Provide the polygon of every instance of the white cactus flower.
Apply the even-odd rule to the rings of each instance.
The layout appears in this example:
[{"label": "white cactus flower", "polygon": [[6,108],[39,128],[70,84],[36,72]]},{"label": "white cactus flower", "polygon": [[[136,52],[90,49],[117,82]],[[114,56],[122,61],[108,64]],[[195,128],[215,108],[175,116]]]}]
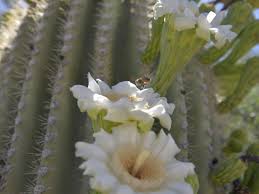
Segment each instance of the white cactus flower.
[{"label": "white cactus flower", "polygon": [[174,104],[168,103],[166,99],[159,96],[159,94],[154,92],[152,88],[145,89],[141,90],[137,88],[135,84],[127,81],[121,82],[111,88],[104,82],[100,80],[95,81],[89,73],[88,75],[89,83],[88,87],[80,85],[76,85],[71,88],[74,97],[78,99],[78,106],[82,112],[88,112],[88,113],[92,119],[95,119],[99,112],[103,110],[107,113],[106,114],[103,119],[121,124],[129,122],[137,122],[138,127],[143,131],[146,131],[152,128],[154,122],[154,118],[159,119],[162,126],[168,129],[172,128],[171,127],[171,121],[170,114],[172,114],[174,109]]},{"label": "white cactus flower", "polygon": [[210,13],[200,13],[199,8],[197,3],[193,1],[183,0],[158,0],[154,7],[154,18],[156,19],[164,15],[169,14],[174,14],[174,23],[176,31],[181,31],[196,28],[196,33],[198,37],[207,41],[211,41],[211,34],[215,36],[216,41],[215,46],[220,49],[227,41],[231,41],[238,35],[231,31],[231,25],[220,25],[227,13],[226,11],[219,12],[217,14],[211,11]]},{"label": "white cactus flower", "polygon": [[91,176],[90,183],[91,188],[106,194],[194,194],[191,186],[184,181],[186,177],[194,174],[194,165],[191,163],[177,161],[174,156],[180,151],[171,135],[166,135],[162,129],[158,136],[152,131],[145,133],[139,133],[137,129],[134,125],[125,125],[115,130],[110,134],[103,130],[94,134],[95,140],[94,144],[90,144],[83,142],[76,142],[76,156],[84,159],[85,161],[80,165],[80,169],[84,170],[83,174]]}]

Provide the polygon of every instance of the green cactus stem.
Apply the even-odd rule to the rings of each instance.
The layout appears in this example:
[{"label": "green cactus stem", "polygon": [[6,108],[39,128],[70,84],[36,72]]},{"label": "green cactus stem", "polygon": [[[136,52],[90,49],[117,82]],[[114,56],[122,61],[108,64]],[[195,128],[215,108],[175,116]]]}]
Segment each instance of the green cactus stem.
[{"label": "green cactus stem", "polygon": [[[205,45],[206,41],[201,39],[196,36],[196,30],[194,29],[187,30],[181,31],[176,31],[174,27],[174,20],[172,15],[167,15],[164,23],[161,37],[160,50],[160,59],[158,67],[156,73],[155,77],[151,84],[155,91],[156,91],[162,95],[165,95],[172,82],[175,80],[177,73],[182,72],[186,65],[197,52]],[[186,53],[183,56],[182,53]]]},{"label": "green cactus stem", "polygon": [[227,56],[228,57],[219,63],[213,68],[216,75],[218,76],[227,75],[232,73],[236,71],[240,67],[237,67],[236,62],[243,56],[250,51],[251,47],[252,48],[258,43],[259,39],[259,21],[256,21],[249,23],[246,28],[242,31],[233,44],[234,44],[231,53]]},{"label": "green cactus stem", "polygon": [[133,76],[137,76],[139,77],[145,75],[150,75],[151,71],[151,66],[145,63],[143,64],[141,60],[141,57],[144,52],[147,45],[149,41],[149,21],[151,20],[152,6],[155,2],[155,0],[145,0],[141,1],[137,0],[133,0],[131,1],[130,2],[130,10],[131,14],[130,18],[131,28],[131,35],[130,40],[131,38],[132,51],[131,51],[133,59],[135,60],[132,66],[131,71]]},{"label": "green cactus stem", "polygon": [[172,127],[171,131],[174,138],[177,144],[180,147],[181,151],[179,155],[178,153],[178,159],[182,161],[187,161],[188,159],[188,130],[187,113],[187,109],[185,99],[185,94],[186,92],[184,88],[183,83],[182,75],[179,73],[176,78],[171,87],[169,88],[167,98],[168,96],[168,100],[173,102],[176,106],[172,117]]},{"label": "green cactus stem", "polygon": [[121,7],[122,1],[107,0],[100,3],[99,11],[96,24],[96,31],[95,40],[92,69],[93,76],[97,77],[107,82],[112,83],[112,67],[114,52],[114,41],[116,33],[118,27],[119,15]]},{"label": "green cactus stem", "polygon": [[[253,17],[252,10],[253,10],[250,4],[243,1],[240,1],[235,3],[229,8],[226,18],[222,21],[222,25],[229,24],[233,25],[232,26],[232,31],[236,32],[238,34],[246,27],[248,23],[254,20]],[[209,65],[217,61],[226,54],[227,51],[232,47],[233,43],[226,43],[226,44],[223,48],[219,49],[212,47],[207,50],[203,50],[203,51],[199,53],[199,59],[202,64],[209,64]]]},{"label": "green cactus stem", "polygon": [[[42,12],[39,6],[29,8],[28,13],[21,26],[18,32],[17,36],[11,46],[10,50],[3,58],[0,65],[0,79],[2,80],[0,83],[0,127],[0,153],[5,153],[4,148],[4,143],[10,141],[4,137],[8,137],[9,130],[8,132],[9,127],[13,125],[14,120],[13,118],[15,115],[14,110],[11,110],[17,108],[18,101],[20,97],[21,84],[25,77],[23,73],[25,71],[25,67],[28,63],[30,59],[32,40],[31,38],[33,35],[37,20],[41,17]],[[40,3],[36,4],[40,6]]]},{"label": "green cactus stem", "polygon": [[204,81],[204,74],[198,62],[193,60],[187,67],[186,71],[184,73],[184,83],[186,94],[186,104],[188,112],[187,113],[188,129],[189,155],[189,159],[195,164],[197,173],[199,178],[199,182],[201,183],[199,193],[204,193],[209,194],[213,193],[213,188],[209,180],[210,165],[213,156],[211,151],[212,137],[213,134],[211,129],[210,112],[208,103],[208,99],[209,100],[207,95],[208,87]]},{"label": "green cactus stem", "polygon": [[250,91],[259,81],[259,57],[255,57],[247,61],[246,65],[244,65],[242,74],[241,75],[239,82],[233,93],[220,103],[217,108],[220,113],[225,113],[229,112],[239,105],[245,97]]},{"label": "green cactus stem", "polygon": [[[43,149],[40,162],[39,171],[36,180],[36,184],[33,189],[33,193],[50,194],[72,193],[71,188],[72,176],[72,166],[74,151],[73,132],[79,128],[77,119],[79,113],[76,104],[73,99],[69,89],[71,87],[79,81],[78,79],[83,77],[82,66],[79,65],[85,56],[85,39],[88,27],[89,20],[85,21],[85,18],[92,18],[88,15],[92,7],[92,1],[78,0],[71,0],[69,3],[69,8],[67,20],[64,27],[63,46],[60,52],[61,59],[57,75],[53,85],[51,102],[49,107],[48,122],[46,128],[46,134],[43,143]],[[40,171],[41,169],[45,169],[45,171]]]},{"label": "green cactus stem", "polygon": [[25,190],[25,184],[26,180],[29,176],[30,168],[27,163],[31,158],[29,154],[33,152],[33,138],[37,131],[36,130],[40,124],[37,118],[42,112],[42,102],[44,102],[46,93],[45,89],[47,81],[45,75],[47,66],[50,62],[50,58],[54,52],[50,48],[55,40],[56,31],[59,2],[51,0],[42,4],[45,8],[43,17],[37,24],[36,34],[32,37],[33,41],[33,50],[30,62],[26,68],[26,75],[21,92],[21,96],[18,107],[17,115],[15,119],[14,132],[12,135],[10,144],[7,155],[8,156],[7,160],[5,180],[5,184],[2,194],[19,193]]}]

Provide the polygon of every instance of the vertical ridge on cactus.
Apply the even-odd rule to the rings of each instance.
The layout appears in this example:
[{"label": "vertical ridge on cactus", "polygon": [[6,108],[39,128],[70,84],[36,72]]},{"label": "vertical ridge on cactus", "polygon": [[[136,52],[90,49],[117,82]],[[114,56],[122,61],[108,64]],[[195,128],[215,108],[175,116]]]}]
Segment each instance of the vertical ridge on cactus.
[{"label": "vertical ridge on cactus", "polygon": [[13,131],[10,144],[7,155],[8,156],[7,160],[5,180],[6,184],[2,193],[18,193],[24,191],[24,185],[26,181],[26,177],[28,178],[30,170],[27,163],[33,158],[30,154],[33,150],[33,137],[35,136],[36,130],[39,126],[39,122],[37,118],[42,112],[42,101],[44,103],[46,91],[45,92],[46,80],[45,73],[50,57],[53,52],[49,48],[55,39],[57,19],[49,19],[53,17],[56,18],[58,15],[59,1],[45,1],[42,6],[45,7],[44,15],[40,22],[37,23],[36,30],[37,34],[33,38],[34,49],[30,61],[26,68],[26,76],[22,85],[21,96],[19,103],[25,105],[18,109]]},{"label": "vertical ridge on cactus", "polygon": [[98,17],[96,23],[96,30],[94,48],[92,71],[93,75],[98,76],[99,78],[111,83],[112,81],[112,67],[114,52],[114,45],[116,36],[116,32],[118,28],[119,21],[120,15],[119,17],[122,1],[107,0],[105,1],[101,1],[98,10]]},{"label": "vertical ridge on cactus", "polygon": [[137,0],[131,0],[130,3],[131,20],[130,23],[132,27],[131,28],[131,40],[133,57],[135,60],[132,66],[132,75],[140,77],[141,76],[146,75],[150,75],[151,71],[151,67],[150,64],[142,64],[141,60],[141,56],[143,53],[148,43],[149,37],[150,25],[149,23],[151,19],[152,21],[152,8],[156,1],[152,0],[145,0],[141,1]]},{"label": "vertical ridge on cactus", "polygon": [[177,157],[181,160],[183,161],[187,161],[188,159],[188,131],[187,112],[186,101],[185,97],[187,90],[186,92],[184,88],[182,75],[183,74],[179,73],[176,78],[171,87],[169,88],[168,93],[168,99],[173,102],[174,102],[176,107],[172,118],[172,127],[171,132],[176,141],[177,144],[181,150]]},{"label": "vertical ridge on cactus", "polygon": [[191,161],[195,164],[200,183],[201,183],[199,192],[204,193],[211,194],[214,192],[208,177],[210,170],[210,165],[212,158],[211,147],[212,139],[212,135],[209,110],[208,105],[207,87],[204,81],[204,74],[198,62],[193,60],[187,67],[184,73],[184,84],[186,93],[186,104],[188,108],[187,116],[189,128],[188,138],[189,144],[189,157]]},{"label": "vertical ridge on cactus", "polygon": [[83,78],[82,70],[83,66],[80,64],[85,55],[85,36],[89,20],[85,21],[88,17],[91,1],[79,0],[69,2],[69,10],[67,14],[67,17],[64,28],[64,34],[62,38],[63,46],[60,51],[59,56],[61,57],[58,63],[60,62],[56,76],[53,84],[51,101],[49,107],[48,120],[46,128],[46,133],[43,142],[43,150],[41,156],[40,165],[38,169],[46,169],[45,173],[37,173],[36,184],[33,189],[33,193],[52,194],[68,192],[72,192],[71,187],[71,179],[73,156],[73,131],[77,129],[76,121],[78,114],[73,105],[71,96],[69,90],[70,87],[78,81],[80,77]]},{"label": "vertical ridge on cactus", "polygon": [[32,39],[31,39],[36,23],[40,16],[41,11],[39,7],[38,7],[28,9],[28,13],[23,22],[14,41],[12,42],[12,46],[13,45],[8,53],[6,53],[1,62],[0,69],[0,77],[2,81],[0,83],[0,91],[1,95],[0,100],[0,115],[2,115],[0,118],[0,134],[2,134],[0,138],[0,153],[4,153],[4,143],[9,141],[3,135],[4,134],[8,136],[8,128],[13,125],[14,120],[12,119],[15,115],[15,111],[9,108],[17,110],[18,102],[20,96],[21,84],[25,77],[24,73],[26,65],[30,59],[31,50],[30,45],[32,48]]}]

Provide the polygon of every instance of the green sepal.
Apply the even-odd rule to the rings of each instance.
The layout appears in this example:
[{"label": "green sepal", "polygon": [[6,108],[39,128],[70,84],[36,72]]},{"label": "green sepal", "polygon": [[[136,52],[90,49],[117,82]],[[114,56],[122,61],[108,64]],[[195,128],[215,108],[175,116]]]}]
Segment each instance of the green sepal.
[{"label": "green sepal", "polygon": [[161,17],[156,20],[153,20],[152,23],[152,32],[151,39],[148,44],[147,47],[144,52],[141,59],[144,64],[150,64],[155,61],[156,57],[159,55],[160,47],[160,42],[162,30],[162,28],[164,21],[164,17]]},{"label": "green sepal", "polygon": [[166,15],[165,18],[165,23],[164,21],[162,32],[160,44],[160,57],[159,64],[157,69],[156,74],[151,84],[152,88],[162,96],[164,96],[174,80],[175,80],[177,74],[183,71],[185,67],[190,61],[195,54],[206,44],[206,41],[200,38],[196,34],[196,29],[190,29],[181,31],[177,31],[175,28],[174,19],[174,15]]},{"label": "green sepal", "polygon": [[208,12],[212,11],[215,12],[215,6],[212,4],[204,3],[200,5],[199,9],[200,13]]},{"label": "green sepal", "polygon": [[92,126],[95,133],[96,132],[100,131],[100,129],[104,129],[106,131],[110,133],[112,132],[112,128],[117,126],[122,124],[120,123],[114,122],[106,120],[103,118],[106,116],[107,112],[107,110],[102,109],[104,110],[99,111],[97,115],[93,115],[95,116],[93,117],[90,116],[92,122]]},{"label": "green sepal", "polygon": [[233,153],[238,153],[242,152],[249,141],[248,132],[244,129],[240,129],[232,132],[225,147],[223,149],[224,154],[226,155],[235,154]]},{"label": "green sepal", "polygon": [[198,193],[200,184],[199,185],[199,180],[197,174],[193,174],[195,175],[190,175],[185,178],[185,181],[192,186],[193,190],[193,193],[196,194]]},{"label": "green sepal", "polygon": [[219,186],[223,186],[227,184],[231,183],[235,180],[243,176],[243,175],[247,169],[247,164],[241,160],[239,156],[235,155],[228,158],[226,160],[219,164],[219,166],[215,169],[213,171],[211,175],[212,181],[215,185]]}]

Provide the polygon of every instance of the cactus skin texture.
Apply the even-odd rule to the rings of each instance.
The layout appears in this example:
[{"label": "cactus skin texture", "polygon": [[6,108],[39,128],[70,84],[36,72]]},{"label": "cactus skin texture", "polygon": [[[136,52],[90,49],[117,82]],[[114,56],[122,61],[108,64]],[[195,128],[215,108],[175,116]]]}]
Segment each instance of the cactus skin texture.
[{"label": "cactus skin texture", "polygon": [[208,178],[210,170],[209,165],[211,163],[212,157],[211,149],[212,139],[211,122],[209,116],[209,112],[207,91],[207,87],[204,81],[204,75],[198,62],[193,60],[187,67],[184,73],[184,81],[185,91],[187,91],[186,98],[186,104],[188,112],[187,111],[188,129],[189,155],[190,160],[195,164],[200,183],[201,183],[199,192],[208,194],[213,193],[213,189],[210,182]]},{"label": "cactus skin texture", "polygon": [[[245,131],[234,131],[226,142],[222,142],[224,133],[215,115],[228,112],[240,103],[253,86],[258,83],[258,58],[251,59],[245,64],[237,64],[238,60],[258,42],[258,21],[254,21],[252,14],[252,5],[258,8],[258,0],[238,1],[231,5],[223,24],[233,24],[233,30],[239,35],[233,43],[229,43],[219,50],[213,47],[202,51],[186,66],[191,57],[188,53],[197,53],[205,43],[190,36],[195,33],[192,29],[183,33],[175,32],[162,37],[168,31],[173,32],[173,24],[165,25],[164,18],[150,20],[150,12],[155,0],[30,0],[28,10],[18,17],[19,10],[15,7],[0,20],[0,91],[0,194],[87,194],[102,194],[89,189],[89,177],[83,176],[78,167],[82,161],[74,157],[74,142],[79,141],[93,141],[92,133],[96,123],[90,123],[89,118],[85,118],[85,114],[80,114],[69,89],[74,84],[85,84],[88,70],[96,77],[111,83],[126,80],[134,81],[136,77],[151,74],[152,84],[161,95],[168,93],[169,102],[175,103],[176,108],[174,113],[171,132],[182,151],[177,157],[181,160],[194,162],[198,176],[185,178],[193,188],[195,194],[218,194],[220,187],[243,175],[242,185],[250,190],[252,194],[258,194],[259,168],[255,162],[247,164],[234,155],[243,153],[251,143]],[[214,81],[209,78],[217,79],[221,95],[227,97],[216,107]],[[248,154],[258,155],[258,144],[252,144],[248,150]],[[216,155],[220,166],[213,171],[211,164]],[[213,6],[205,4],[201,9],[212,10]],[[154,70],[158,62],[165,67]],[[229,53],[224,59],[219,61],[228,51]],[[208,66],[215,63],[210,70]],[[151,21],[154,25],[149,29]],[[158,75],[153,79],[152,74]],[[212,184],[213,179],[216,185]]]},{"label": "cactus skin texture", "polygon": [[59,3],[55,1],[50,1],[43,4],[45,7],[44,15],[40,22],[39,21],[36,27],[37,35],[33,37],[34,50],[28,65],[26,68],[26,76],[22,88],[22,92],[19,104],[20,105],[15,120],[14,129],[14,133],[12,134],[10,146],[8,147],[7,160],[5,180],[5,186],[2,193],[18,193],[24,191],[24,184],[29,175],[23,175],[26,174],[30,174],[30,169],[27,165],[28,160],[33,159],[27,154],[32,152],[33,138],[36,134],[36,130],[39,126],[39,120],[34,117],[42,112],[42,108],[41,104],[44,100],[45,91],[42,89],[46,83],[45,71],[46,65],[49,63],[48,56],[54,53],[49,48],[53,43],[56,33],[55,28],[57,20],[50,20],[51,17],[57,18]]},{"label": "cactus skin texture", "polygon": [[185,90],[184,88],[182,74],[179,73],[175,81],[170,88],[169,88],[167,97],[169,101],[170,101],[174,102],[175,106],[174,115],[172,119],[173,126],[172,127],[171,132],[177,144],[180,148],[182,152],[178,155],[178,159],[185,161],[188,159],[188,131],[187,112],[185,94]]}]

